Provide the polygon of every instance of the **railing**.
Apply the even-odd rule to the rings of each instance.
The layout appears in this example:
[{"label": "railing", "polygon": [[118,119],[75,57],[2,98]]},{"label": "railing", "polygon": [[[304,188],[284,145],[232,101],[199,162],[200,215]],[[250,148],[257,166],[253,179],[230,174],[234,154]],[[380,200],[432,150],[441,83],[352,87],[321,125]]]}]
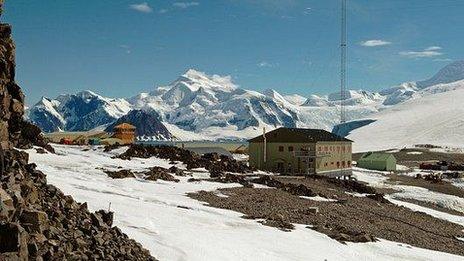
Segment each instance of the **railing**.
[{"label": "railing", "polygon": [[326,157],[331,155],[331,153],[329,152],[317,151],[319,152],[313,151],[294,151],[294,153],[293,153],[295,157]]},{"label": "railing", "polygon": [[294,156],[297,157],[315,157],[316,155],[314,151],[294,151]]}]

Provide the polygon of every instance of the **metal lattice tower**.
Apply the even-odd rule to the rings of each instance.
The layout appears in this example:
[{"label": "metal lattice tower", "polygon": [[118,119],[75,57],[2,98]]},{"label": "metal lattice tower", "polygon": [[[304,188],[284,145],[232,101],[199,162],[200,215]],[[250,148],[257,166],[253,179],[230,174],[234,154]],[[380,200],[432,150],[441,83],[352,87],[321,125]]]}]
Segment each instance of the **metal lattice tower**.
[{"label": "metal lattice tower", "polygon": [[347,38],[347,34],[346,11],[346,0],[341,0],[341,6],[342,4],[341,13],[341,39],[340,48],[341,52],[340,83],[340,122],[345,124],[346,120],[346,111],[345,107],[346,93],[346,58]]}]

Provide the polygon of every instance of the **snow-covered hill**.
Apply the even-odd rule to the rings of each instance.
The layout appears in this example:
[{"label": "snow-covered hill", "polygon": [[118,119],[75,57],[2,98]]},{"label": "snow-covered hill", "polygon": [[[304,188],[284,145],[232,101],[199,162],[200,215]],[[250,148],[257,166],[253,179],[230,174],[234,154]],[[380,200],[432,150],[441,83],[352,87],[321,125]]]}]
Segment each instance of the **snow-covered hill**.
[{"label": "snow-covered hill", "polygon": [[[86,130],[114,122],[131,110],[148,109],[158,113],[161,121],[176,138],[183,139],[224,139],[247,138],[260,134],[264,126],[268,130],[280,127],[298,127],[319,128],[330,130],[339,122],[340,102],[340,93],[325,95],[311,95],[306,100],[300,95],[283,95],[271,89],[260,92],[244,89],[234,84],[229,76],[208,75],[202,72],[191,69],[168,85],[156,88],[150,92],[142,93],[127,99],[110,99],[88,91],[72,95],[64,95],[54,99],[44,98],[29,110],[29,119],[48,132],[59,130]],[[346,107],[348,121],[364,119],[383,110],[394,107],[407,101],[417,99],[427,94],[450,91],[449,81],[464,78],[464,62],[456,62],[444,68],[428,81],[406,83],[386,89],[378,93],[361,90],[349,90],[346,94],[347,99],[343,102]],[[438,82],[444,82],[446,86],[434,90],[426,85]]]},{"label": "snow-covered hill", "polygon": [[[422,144],[427,143],[431,144],[455,147],[464,147],[464,107],[462,103],[464,100],[464,80],[446,84],[440,84],[426,88],[415,93],[410,100],[407,101],[370,116],[364,120],[359,120],[345,124],[345,133],[349,128],[351,133],[346,137],[354,141],[354,150],[359,151],[380,150],[384,149],[399,148],[416,144]],[[363,126],[359,127],[359,122],[366,121]],[[343,129],[340,125],[338,128]]]},{"label": "snow-covered hill", "polygon": [[[302,224],[295,224],[295,229],[289,233],[269,226],[264,226],[255,220],[242,218],[244,214],[229,210],[215,208],[187,196],[188,193],[200,191],[216,191],[218,196],[226,196],[216,189],[242,186],[235,183],[226,184],[206,181],[196,182],[189,182],[190,176],[185,177],[175,176],[181,181],[174,183],[160,180],[156,181],[147,181],[139,178],[111,179],[104,173],[102,169],[119,170],[118,166],[131,171],[145,171],[154,165],[166,168],[173,166],[172,162],[158,158],[123,160],[112,157],[128,149],[122,148],[106,154],[102,148],[88,150],[83,147],[54,145],[57,154],[38,154],[35,149],[28,150],[32,162],[37,163],[37,168],[47,174],[48,183],[56,186],[64,193],[71,196],[80,202],[87,202],[89,210],[107,209],[109,205],[114,213],[114,224],[131,237],[139,242],[160,260],[219,260],[224,261],[241,260],[245,261],[254,260],[284,261],[289,260],[417,260],[464,260],[464,257],[415,247],[407,244],[380,239],[376,242],[343,244]],[[419,196],[428,196],[429,200],[442,199],[452,203],[453,198],[443,194],[406,186],[394,186],[400,196],[408,197],[409,192],[420,191]],[[459,224],[464,224],[464,218],[416,205],[403,202],[406,207]],[[382,185],[381,180],[386,178],[378,174],[366,174],[355,170],[356,177],[367,182],[375,181]],[[209,177],[209,173],[199,170],[192,173],[192,177],[198,179]],[[177,167],[184,169],[185,165],[175,163]],[[389,199],[396,204],[402,201]]]}]

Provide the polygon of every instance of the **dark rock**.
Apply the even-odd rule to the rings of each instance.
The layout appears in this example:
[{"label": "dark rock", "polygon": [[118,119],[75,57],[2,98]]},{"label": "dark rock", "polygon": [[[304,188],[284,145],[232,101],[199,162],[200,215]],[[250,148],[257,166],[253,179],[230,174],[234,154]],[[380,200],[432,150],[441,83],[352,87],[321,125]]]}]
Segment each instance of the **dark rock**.
[{"label": "dark rock", "polygon": [[114,212],[106,211],[102,210],[100,210],[95,213],[99,215],[100,215],[104,223],[108,225],[110,228],[113,224],[113,220]]},{"label": "dark rock", "polygon": [[23,224],[28,232],[33,233],[42,233],[48,226],[48,217],[46,213],[42,211],[32,210],[24,210],[21,214],[20,218],[21,224]]},{"label": "dark rock", "polygon": [[133,171],[127,170],[122,170],[114,171],[104,170],[105,173],[110,177],[114,179],[131,178],[135,178],[135,175],[131,172]]},{"label": "dark rock", "polygon": [[185,164],[189,170],[196,168],[206,168],[211,173],[211,177],[218,177],[228,172],[237,173],[248,173],[252,171],[248,166],[241,162],[239,162],[232,158],[214,153],[206,154],[200,156],[188,150],[172,146],[155,146],[134,144],[129,147],[129,149],[117,157],[124,159],[129,159],[133,157],[144,158],[156,157],[166,159],[175,162],[181,162]]},{"label": "dark rock", "polygon": [[2,260],[2,254],[6,253],[10,253],[9,257],[13,257],[22,258],[27,258],[28,254],[27,242],[28,238],[27,232],[17,223],[8,223],[4,224],[0,224],[0,260]]},{"label": "dark rock", "polygon": [[168,170],[164,168],[160,167],[152,167],[149,172],[145,172],[146,178],[144,179],[148,180],[155,181],[159,179],[167,181],[170,181],[179,182],[179,180],[175,178],[167,172]]}]

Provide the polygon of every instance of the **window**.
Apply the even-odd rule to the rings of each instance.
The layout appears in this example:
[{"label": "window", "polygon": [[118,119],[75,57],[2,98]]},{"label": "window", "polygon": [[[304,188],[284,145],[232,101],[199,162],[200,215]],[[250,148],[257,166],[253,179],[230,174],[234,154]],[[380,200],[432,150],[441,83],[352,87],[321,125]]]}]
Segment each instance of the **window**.
[{"label": "window", "polygon": [[337,162],[337,168],[341,167],[340,166],[340,162]]},{"label": "window", "polygon": [[294,151],[294,147],[293,146],[289,146],[288,149],[289,153],[290,152]]},{"label": "window", "polygon": [[348,167],[350,167],[351,166],[351,162],[349,160],[347,163]]},{"label": "window", "polygon": [[326,145],[324,148],[324,151],[328,151],[328,147]]},{"label": "window", "polygon": [[279,146],[279,149],[278,147],[279,152],[283,152],[284,151],[284,147],[283,146]]},{"label": "window", "polygon": [[322,151],[322,147],[319,146],[318,149],[319,152]]},{"label": "window", "polygon": [[325,167],[329,166],[328,165],[327,161],[325,164]]}]

